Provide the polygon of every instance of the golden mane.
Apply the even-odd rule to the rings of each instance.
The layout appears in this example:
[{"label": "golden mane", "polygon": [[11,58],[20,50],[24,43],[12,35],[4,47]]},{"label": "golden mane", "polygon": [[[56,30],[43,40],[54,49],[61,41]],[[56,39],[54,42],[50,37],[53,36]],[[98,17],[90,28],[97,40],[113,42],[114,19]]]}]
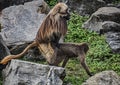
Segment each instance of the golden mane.
[{"label": "golden mane", "polygon": [[67,30],[67,24],[66,20],[62,19],[58,20],[55,20],[53,16],[49,15],[48,15],[41,25],[40,29],[38,31],[36,36],[36,40],[40,43],[43,43],[49,41],[47,42],[51,41],[49,40],[51,35],[51,38],[54,33],[59,35],[63,35],[64,36],[66,34]]},{"label": "golden mane", "polygon": [[59,40],[62,35],[64,36],[66,34],[67,30],[67,20],[61,17],[54,13],[55,11],[56,10],[60,10],[55,8],[57,7],[55,6],[53,9],[55,10],[51,10],[47,16],[42,23],[39,30],[38,31],[36,37],[36,41],[40,43],[45,43],[50,42],[53,37],[54,39],[53,35],[57,35],[56,36],[58,39]]}]

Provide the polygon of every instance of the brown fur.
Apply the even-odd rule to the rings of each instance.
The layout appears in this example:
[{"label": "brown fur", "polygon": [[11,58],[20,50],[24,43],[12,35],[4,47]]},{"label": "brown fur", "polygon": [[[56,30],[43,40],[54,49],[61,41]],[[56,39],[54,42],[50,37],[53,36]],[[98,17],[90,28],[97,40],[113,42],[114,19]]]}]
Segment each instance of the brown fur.
[{"label": "brown fur", "polygon": [[40,28],[41,29],[39,29],[34,42],[31,44],[27,46],[29,47],[25,48],[25,50],[23,52],[17,55],[9,55],[4,58],[0,63],[3,64],[7,64],[7,61],[8,63],[11,59],[16,58],[18,58],[24,55],[28,50],[29,49],[32,47],[37,46],[43,55],[47,58],[54,56],[55,52],[54,54],[54,50],[52,46],[52,45],[57,44],[58,44],[60,37],[65,35],[67,31],[67,18],[69,17],[69,13],[67,11],[68,8],[66,4],[62,3],[58,3],[58,4],[54,6],[48,14],[46,18],[44,20]]},{"label": "brown fur", "polygon": [[63,60],[62,68],[63,67],[65,67],[67,63],[70,58],[74,58],[78,57],[82,66],[85,70],[88,75],[91,76],[92,76],[92,75],[86,63],[85,58],[86,55],[89,49],[88,45],[85,43],[75,44],[77,43],[62,43],[61,42],[60,47],[57,53],[57,58],[55,59],[58,59],[54,61],[57,61],[53,63],[58,66]]},{"label": "brown fur", "polygon": [[[37,34],[36,39],[39,43],[47,43],[52,41],[53,40],[57,40],[57,43],[62,35],[64,36],[66,34],[67,30],[67,22],[65,18],[62,17],[69,17],[69,15],[67,11],[68,7],[64,4],[62,3],[58,3],[49,13],[46,18],[41,25],[40,29],[39,29]],[[58,39],[54,39],[55,35],[57,38]],[[64,14],[61,14],[62,13]]]},{"label": "brown fur", "polygon": [[80,44],[61,43],[59,43],[60,38],[66,34],[67,30],[67,20],[69,17],[69,13],[67,11],[68,7],[63,3],[58,3],[48,14],[44,21],[43,22],[36,36],[35,41],[26,48],[25,49],[23,52],[17,55],[10,55],[5,57],[0,63],[3,64],[7,64],[10,60],[14,58],[18,58],[22,56],[32,47],[37,46],[40,51],[45,58],[47,62],[51,65],[53,65],[57,66],[63,61],[62,67],[65,67],[66,64],[69,59],[70,58],[75,57],[79,57],[81,64],[84,68],[86,70],[87,74],[91,76],[91,74],[88,67],[87,66],[85,62],[85,56],[88,50],[89,49],[87,44],[86,43]]}]

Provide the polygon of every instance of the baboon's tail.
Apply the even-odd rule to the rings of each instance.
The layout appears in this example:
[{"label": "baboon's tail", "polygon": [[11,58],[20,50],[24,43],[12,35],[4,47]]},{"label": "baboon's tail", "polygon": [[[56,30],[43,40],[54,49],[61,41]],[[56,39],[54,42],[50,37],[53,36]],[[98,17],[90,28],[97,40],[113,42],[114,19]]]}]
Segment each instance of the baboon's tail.
[{"label": "baboon's tail", "polygon": [[2,59],[0,63],[1,64],[6,64],[12,59],[20,58],[22,56],[31,48],[37,46],[37,44],[35,40],[34,42],[27,46],[20,54],[14,55],[9,55]]}]

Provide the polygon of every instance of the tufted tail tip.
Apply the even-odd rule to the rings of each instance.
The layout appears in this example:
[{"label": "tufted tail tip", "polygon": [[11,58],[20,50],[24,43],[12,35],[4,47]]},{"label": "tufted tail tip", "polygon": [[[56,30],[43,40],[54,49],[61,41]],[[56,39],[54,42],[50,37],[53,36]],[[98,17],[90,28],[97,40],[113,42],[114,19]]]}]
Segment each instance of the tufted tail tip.
[{"label": "tufted tail tip", "polygon": [[3,59],[0,61],[0,64],[5,65],[12,59],[11,55],[7,56]]}]

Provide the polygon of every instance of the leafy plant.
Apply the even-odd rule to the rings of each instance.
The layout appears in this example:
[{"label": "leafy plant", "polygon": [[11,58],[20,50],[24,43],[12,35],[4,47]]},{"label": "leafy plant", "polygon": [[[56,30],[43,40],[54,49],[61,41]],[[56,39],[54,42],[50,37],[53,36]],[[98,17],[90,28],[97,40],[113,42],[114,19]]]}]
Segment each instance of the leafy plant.
[{"label": "leafy plant", "polygon": [[[78,43],[87,42],[89,44],[89,48],[90,48],[88,53],[86,57],[86,61],[90,68],[91,72],[95,73],[93,74],[106,70],[113,70],[119,74],[120,76],[120,54],[113,54],[109,46],[106,42],[105,37],[104,35],[100,36],[97,33],[93,32],[87,30],[82,28],[82,24],[90,17],[84,17],[79,15],[75,13],[73,13],[72,12],[71,17],[68,23],[68,33],[65,38],[65,42],[69,42]],[[72,83],[72,85],[81,85],[85,80],[89,78],[89,77],[85,72],[83,68],[82,68],[78,59],[70,59],[66,66],[66,74],[67,74],[65,79],[64,80],[64,85],[66,85],[68,83]],[[51,7],[55,5],[57,2],[57,0],[45,0]],[[0,85],[2,85],[2,81],[0,81]],[[2,80],[1,77],[0,80]]]},{"label": "leafy plant", "polygon": [[45,0],[51,8],[52,7],[57,3],[57,0]]},{"label": "leafy plant", "polygon": [[[120,62],[120,58],[119,60],[120,55],[118,54],[114,54],[112,53],[110,48],[108,44],[106,42],[105,37],[104,35],[100,36],[97,33],[93,32],[90,31],[82,28],[82,24],[89,18],[87,17],[79,16],[78,14],[74,13],[72,13],[71,16],[71,18],[68,23],[68,33],[66,37],[65,38],[65,42],[70,42],[79,43],[86,42],[88,43],[90,48],[88,53],[87,56],[87,60],[86,58],[87,63],[89,66],[91,70],[94,74],[105,70],[113,70],[117,72],[119,74],[120,74],[119,69],[120,71],[120,66],[119,68]],[[80,62],[76,59],[70,59],[70,60],[67,65],[66,67],[67,75],[65,79],[65,82],[71,82],[72,84],[73,85],[81,85],[81,83],[83,83],[88,77],[87,75],[80,65],[79,66]]]},{"label": "leafy plant", "polygon": [[120,3],[120,0],[114,0],[113,3],[113,4],[117,4]]}]

